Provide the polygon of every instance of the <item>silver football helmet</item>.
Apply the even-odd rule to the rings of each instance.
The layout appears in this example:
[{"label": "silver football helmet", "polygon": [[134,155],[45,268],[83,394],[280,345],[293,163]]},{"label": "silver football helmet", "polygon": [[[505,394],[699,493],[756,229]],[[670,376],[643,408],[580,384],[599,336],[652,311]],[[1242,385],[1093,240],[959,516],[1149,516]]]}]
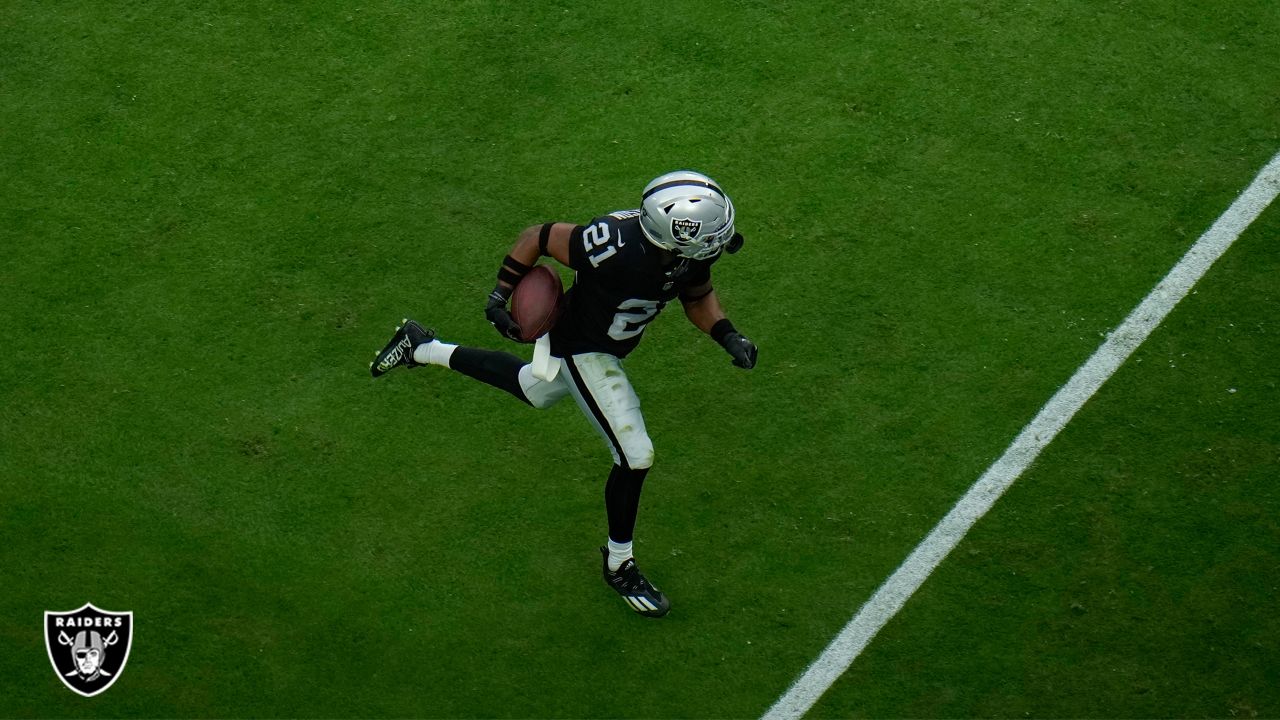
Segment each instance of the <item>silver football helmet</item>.
[{"label": "silver football helmet", "polygon": [[662,175],[649,182],[643,191],[640,219],[641,230],[650,243],[686,258],[700,260],[715,256],[734,236],[734,208],[729,198],[712,179],[698,172],[682,170]]}]

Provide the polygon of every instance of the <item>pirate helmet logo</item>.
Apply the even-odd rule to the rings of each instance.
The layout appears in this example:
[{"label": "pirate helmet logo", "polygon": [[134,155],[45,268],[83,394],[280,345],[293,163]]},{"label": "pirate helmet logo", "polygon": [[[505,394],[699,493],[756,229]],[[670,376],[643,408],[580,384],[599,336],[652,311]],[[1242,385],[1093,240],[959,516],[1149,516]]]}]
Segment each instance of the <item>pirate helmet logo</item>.
[{"label": "pirate helmet logo", "polygon": [[678,241],[684,243],[690,243],[695,241],[701,228],[702,222],[684,218],[673,218],[671,228],[673,237]]},{"label": "pirate helmet logo", "polygon": [[114,612],[102,610],[88,603],[76,610],[63,612],[45,611],[45,642],[50,660],[57,675],[68,688],[81,695],[91,697],[108,689],[118,678],[128,660],[132,636],[132,612]]}]

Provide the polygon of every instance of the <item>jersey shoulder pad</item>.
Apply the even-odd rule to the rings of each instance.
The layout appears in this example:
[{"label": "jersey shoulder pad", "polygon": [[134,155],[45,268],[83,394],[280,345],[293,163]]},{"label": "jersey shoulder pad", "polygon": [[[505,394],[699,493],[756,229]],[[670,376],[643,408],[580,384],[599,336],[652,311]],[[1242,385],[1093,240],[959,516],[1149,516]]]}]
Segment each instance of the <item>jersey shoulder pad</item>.
[{"label": "jersey shoulder pad", "polygon": [[640,217],[641,212],[640,209],[630,209],[628,210],[620,210],[609,213],[608,216],[617,220],[626,220]]},{"label": "jersey shoulder pad", "polygon": [[643,240],[638,227],[639,219],[638,211],[634,214],[627,214],[631,211],[619,211],[596,217],[570,238],[570,265],[575,271],[606,272],[615,270],[621,273],[631,260],[621,258],[629,258],[640,246],[631,240]]}]

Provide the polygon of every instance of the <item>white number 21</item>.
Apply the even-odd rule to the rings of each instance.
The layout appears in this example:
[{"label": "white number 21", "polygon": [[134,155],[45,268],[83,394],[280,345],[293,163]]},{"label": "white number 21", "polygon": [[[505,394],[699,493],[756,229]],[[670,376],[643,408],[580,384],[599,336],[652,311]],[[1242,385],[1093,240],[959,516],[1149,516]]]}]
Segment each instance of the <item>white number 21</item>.
[{"label": "white number 21", "polygon": [[[599,267],[600,263],[617,253],[617,248],[608,244],[611,239],[609,228],[605,222],[601,222],[595,225],[587,227],[583,232],[583,243],[587,256],[593,267]],[[608,245],[605,249],[592,255],[597,248]]]}]

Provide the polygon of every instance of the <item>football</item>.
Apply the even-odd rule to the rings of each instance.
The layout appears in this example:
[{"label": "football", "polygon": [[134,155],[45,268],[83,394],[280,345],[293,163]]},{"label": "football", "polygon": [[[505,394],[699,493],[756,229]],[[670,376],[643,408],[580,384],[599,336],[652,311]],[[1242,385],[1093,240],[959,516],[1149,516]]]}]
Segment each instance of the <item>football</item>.
[{"label": "football", "polygon": [[511,315],[521,330],[521,342],[531,343],[552,329],[559,317],[562,307],[563,293],[560,277],[553,269],[545,265],[538,265],[526,274],[515,287],[511,299]]}]

